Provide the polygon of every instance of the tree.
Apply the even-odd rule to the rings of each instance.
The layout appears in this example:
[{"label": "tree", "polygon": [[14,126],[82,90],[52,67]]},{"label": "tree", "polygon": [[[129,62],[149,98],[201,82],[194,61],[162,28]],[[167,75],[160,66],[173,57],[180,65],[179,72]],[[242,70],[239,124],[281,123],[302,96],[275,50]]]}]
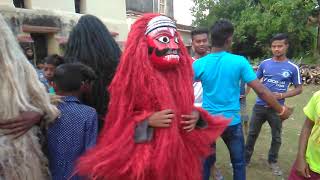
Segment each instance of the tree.
[{"label": "tree", "polygon": [[195,5],[192,10],[196,20],[192,23],[196,26],[210,26],[217,20],[221,18],[229,19],[235,26],[234,42],[233,49],[236,53],[243,54],[253,59],[256,58],[262,58],[270,56],[269,41],[274,34],[281,32],[288,33],[290,40],[290,49],[288,55],[294,57],[304,56],[311,53],[313,49],[316,36],[316,27],[308,25],[308,18],[315,7],[317,3],[311,0],[250,0],[219,0],[215,1],[205,0],[194,0]]},{"label": "tree", "polygon": [[319,53],[320,51],[320,0],[317,0],[317,5],[312,14],[309,18],[309,22],[310,22],[316,25],[318,29],[317,38],[317,49]]}]

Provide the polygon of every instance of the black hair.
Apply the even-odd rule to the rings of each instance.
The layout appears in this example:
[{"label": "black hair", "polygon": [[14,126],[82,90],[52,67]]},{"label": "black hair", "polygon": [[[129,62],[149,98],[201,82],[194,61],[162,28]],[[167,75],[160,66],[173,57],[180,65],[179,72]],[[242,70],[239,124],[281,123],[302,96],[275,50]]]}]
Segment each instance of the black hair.
[{"label": "black hair", "polygon": [[234,31],[234,28],[231,22],[227,20],[223,19],[216,21],[215,24],[211,27],[210,31],[211,35],[211,39],[212,47],[223,47],[225,44],[228,38],[233,35]]},{"label": "black hair", "polygon": [[197,28],[191,31],[191,38],[192,40],[195,35],[203,34],[207,34],[208,36],[209,32],[207,28]]},{"label": "black hair", "polygon": [[36,65],[40,64],[44,64],[44,60],[37,60],[36,63]]},{"label": "black hair", "polygon": [[[23,48],[25,56],[26,56],[28,60],[33,60],[35,55],[35,53],[31,47],[28,46]],[[27,53],[28,50],[31,50],[32,52],[32,56],[29,56]]]},{"label": "black hair", "polygon": [[64,58],[56,54],[54,54],[49,56],[48,56],[44,58],[44,63],[54,65],[52,66],[58,67],[60,65],[64,63]]},{"label": "black hair", "polygon": [[25,52],[29,50],[33,50],[32,51],[34,50],[30,47],[28,46],[24,48],[24,50]]},{"label": "black hair", "polygon": [[69,92],[79,91],[83,82],[92,81],[97,78],[96,77],[94,71],[89,67],[83,64],[79,63],[71,63],[67,64],[63,64],[57,67],[54,74],[53,78],[53,82],[57,85],[57,87],[60,91]]},{"label": "black hair", "polygon": [[109,95],[107,91],[107,88],[111,81],[113,77],[117,67],[121,53],[121,51],[118,45],[107,28],[103,23],[103,22],[96,17],[92,15],[83,15],[79,20],[75,27],[74,27],[71,32],[66,46],[65,57],[69,59],[65,62],[75,62],[71,59],[73,59],[86,65],[92,68],[95,72],[97,76],[97,80],[93,82],[91,98],[87,102],[83,102],[88,105],[94,107],[97,111],[99,115],[105,115],[107,108],[109,99]]},{"label": "black hair", "polygon": [[271,38],[270,43],[271,45],[274,41],[279,40],[285,40],[285,43],[288,44],[289,42],[289,36],[285,33],[279,33],[275,35]]}]

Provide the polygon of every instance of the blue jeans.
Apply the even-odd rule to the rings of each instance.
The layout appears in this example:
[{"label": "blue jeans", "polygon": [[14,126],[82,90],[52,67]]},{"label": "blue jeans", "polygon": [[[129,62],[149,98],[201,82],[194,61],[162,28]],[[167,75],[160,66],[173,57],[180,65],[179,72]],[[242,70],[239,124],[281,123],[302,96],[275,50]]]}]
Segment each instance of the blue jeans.
[{"label": "blue jeans", "polygon": [[[244,146],[244,139],[243,134],[242,127],[241,123],[227,127],[221,136],[229,151],[230,155],[230,157],[233,169],[233,179],[236,180],[245,180],[246,178],[246,170],[244,152],[245,147]],[[216,158],[216,154],[212,154],[214,155],[211,155],[205,160],[203,170],[203,180],[209,180],[211,167],[215,162]]]}]

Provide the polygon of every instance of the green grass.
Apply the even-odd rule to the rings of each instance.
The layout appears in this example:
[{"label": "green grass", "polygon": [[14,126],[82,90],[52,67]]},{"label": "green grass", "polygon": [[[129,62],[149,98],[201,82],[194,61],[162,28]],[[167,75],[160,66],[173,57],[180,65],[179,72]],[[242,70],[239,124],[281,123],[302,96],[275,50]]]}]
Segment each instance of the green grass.
[{"label": "green grass", "polygon": [[[268,152],[271,142],[271,132],[268,123],[265,123],[262,128],[260,134],[258,138],[255,146],[255,150],[251,160],[251,165],[247,169],[247,180],[255,180],[259,179],[264,180],[270,180],[287,179],[289,173],[296,156],[298,145],[298,141],[301,129],[305,119],[305,117],[302,110],[303,108],[311,97],[313,93],[320,89],[320,86],[304,86],[303,93],[298,96],[286,99],[286,104],[290,106],[295,108],[293,115],[289,119],[285,121],[283,125],[282,140],[282,145],[279,153],[279,157],[278,162],[284,173],[282,177],[273,176],[269,168],[268,169],[267,158]],[[225,145],[220,138],[217,143],[217,166],[221,171],[225,178],[225,180],[232,180],[232,169],[229,164],[230,162],[229,153]],[[251,114],[253,105],[254,105],[256,96],[252,91],[247,98],[247,106],[249,115]]]}]

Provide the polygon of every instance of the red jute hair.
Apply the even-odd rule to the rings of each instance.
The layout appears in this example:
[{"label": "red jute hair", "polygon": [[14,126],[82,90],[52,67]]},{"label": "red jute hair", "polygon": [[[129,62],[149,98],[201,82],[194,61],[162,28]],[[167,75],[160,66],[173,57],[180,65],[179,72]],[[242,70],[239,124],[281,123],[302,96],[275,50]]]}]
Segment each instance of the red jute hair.
[{"label": "red jute hair", "polygon": [[[96,146],[79,159],[76,171],[81,175],[88,176],[93,179],[124,180],[146,180],[150,179],[155,180],[200,180],[201,176],[202,160],[212,151],[210,145],[222,132],[229,122],[223,118],[213,117],[203,110],[198,109],[201,113],[201,117],[206,120],[208,124],[208,128],[202,130],[196,129],[189,133],[182,129],[181,120],[181,114],[190,114],[194,110],[193,81],[192,60],[189,56],[186,49],[183,44],[179,36],[180,62],[177,68],[161,71],[155,68],[149,60],[148,51],[148,45],[144,34],[146,29],[147,23],[154,17],[158,16],[158,14],[145,14],[133,24],[126,43],[126,48],[121,58],[117,71],[109,89],[111,97],[107,115],[105,121],[105,125]],[[153,113],[165,109],[173,109],[175,116],[169,128],[155,128],[153,137],[151,141],[138,144],[134,142],[134,133],[137,123],[144,121]]]}]

